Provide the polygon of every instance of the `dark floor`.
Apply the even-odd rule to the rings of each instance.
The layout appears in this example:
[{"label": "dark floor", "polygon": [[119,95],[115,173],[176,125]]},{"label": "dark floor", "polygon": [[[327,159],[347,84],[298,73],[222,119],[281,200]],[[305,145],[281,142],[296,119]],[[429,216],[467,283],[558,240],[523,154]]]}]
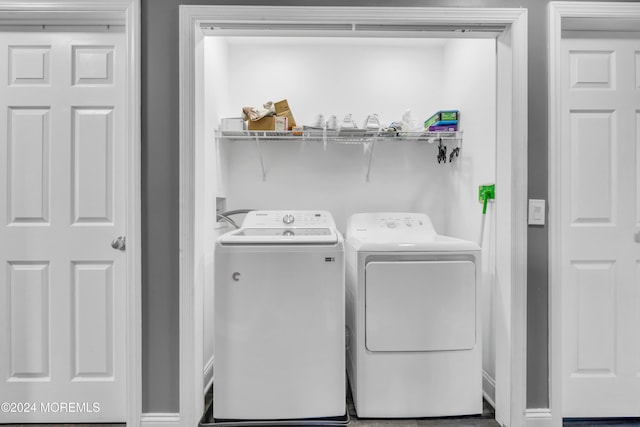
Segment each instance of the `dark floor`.
[{"label": "dark floor", "polygon": [[395,427],[442,426],[486,427],[501,427],[495,420],[495,415],[493,409],[485,400],[483,410],[483,414],[479,416],[457,417],[435,418],[403,419],[359,419],[354,406],[350,392],[348,392],[347,401],[347,406],[351,419],[350,426],[367,427]]},{"label": "dark floor", "polygon": [[[351,420],[349,427],[424,427],[449,426],[472,427],[501,427],[495,420],[493,409],[485,400],[483,414],[478,416],[434,418],[404,419],[358,419],[350,393],[349,391],[347,398],[347,406]],[[640,419],[566,419],[562,424],[566,427],[640,427]],[[15,427],[124,427],[126,424],[3,424],[0,420],[0,425]],[[206,407],[212,400],[212,391],[206,394]]]},{"label": "dark floor", "polygon": [[631,418],[629,419],[565,419],[563,422],[563,426],[568,427],[611,427],[615,426],[634,427],[640,427],[640,419],[636,418]]},{"label": "dark floor", "polygon": [[[360,420],[353,416],[349,427],[353,426],[368,427],[400,427],[423,426],[450,426],[473,427],[479,427],[500,426],[494,419],[485,419],[483,414],[483,417],[456,418],[444,419],[374,420]],[[640,427],[640,420],[636,419],[630,420],[619,419],[611,420],[582,420],[565,420],[562,426],[569,427],[577,426],[588,427]],[[4,424],[0,423],[1,426],[22,427],[123,427],[127,424]]]},{"label": "dark floor", "polygon": [[[449,426],[472,427],[501,427],[495,420],[495,416],[493,408],[485,401],[482,415],[462,417],[428,418],[410,419],[359,419],[357,415],[350,391],[347,385],[347,407],[351,421],[348,427],[396,427]],[[213,394],[211,388],[205,397],[205,407],[208,407],[212,400]]]},{"label": "dark floor", "polygon": [[[359,420],[352,411],[354,411],[352,405],[349,409],[351,416],[351,422],[348,426],[373,427],[404,427],[427,426],[450,426],[473,427],[494,427],[499,425],[493,418],[493,413],[490,417],[486,411],[481,417],[470,417],[458,418],[460,417],[429,419],[411,419],[389,420]],[[563,421],[563,426],[568,427],[606,427],[621,426],[628,427],[640,427],[640,419],[602,419],[598,420],[588,419],[572,419]],[[126,424],[4,424],[0,423],[1,426],[22,427],[124,427]]]},{"label": "dark floor", "polygon": [[[351,421],[348,427],[434,427],[438,426],[483,427],[501,427],[495,420],[495,414],[493,409],[485,400],[483,410],[483,414],[479,416],[459,417],[433,418],[405,419],[359,419],[356,413],[349,387],[347,385],[347,406]],[[564,427],[640,427],[640,419],[566,419],[562,422]],[[212,399],[212,389],[206,396],[205,402],[207,407]]]}]

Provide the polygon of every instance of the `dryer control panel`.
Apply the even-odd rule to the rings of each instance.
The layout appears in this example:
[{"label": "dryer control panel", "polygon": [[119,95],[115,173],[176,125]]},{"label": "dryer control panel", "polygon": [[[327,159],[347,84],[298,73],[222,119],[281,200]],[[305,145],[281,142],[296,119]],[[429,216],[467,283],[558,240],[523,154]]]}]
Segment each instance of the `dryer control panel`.
[{"label": "dryer control panel", "polygon": [[437,234],[428,215],[420,213],[410,213],[398,212],[392,213],[386,212],[384,213],[361,213],[352,215],[347,221],[346,234],[347,244],[356,250],[369,251],[401,251],[408,250],[415,251],[419,250],[426,251],[479,250],[478,245],[473,242]]},{"label": "dryer control panel", "polygon": [[384,244],[399,245],[414,245],[419,243],[432,242],[438,238],[437,234],[430,219],[427,215],[419,213],[406,213],[402,212],[390,213],[367,213],[355,214],[350,217],[347,224],[346,235],[353,242]]},{"label": "dryer control panel", "polygon": [[295,211],[267,210],[251,211],[246,216],[242,224],[242,228],[280,228],[284,227],[289,228],[335,228],[335,223],[330,213],[326,211]]},{"label": "dryer control panel", "polygon": [[381,218],[378,222],[378,227],[383,228],[394,229],[401,228],[417,228],[424,227],[425,223],[423,219],[411,217],[410,216],[398,217],[391,216],[386,218]]},{"label": "dryer control panel", "polygon": [[406,230],[416,232],[436,233],[430,219],[427,215],[418,213],[365,213],[363,214],[356,214],[351,217],[349,227],[351,231],[366,231],[371,232],[389,230],[394,230],[400,232]]}]

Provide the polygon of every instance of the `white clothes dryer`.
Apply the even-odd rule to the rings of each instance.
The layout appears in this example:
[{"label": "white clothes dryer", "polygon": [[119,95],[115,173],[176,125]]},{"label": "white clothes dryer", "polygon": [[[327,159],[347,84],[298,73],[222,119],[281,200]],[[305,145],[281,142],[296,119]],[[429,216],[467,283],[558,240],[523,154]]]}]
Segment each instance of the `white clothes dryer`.
[{"label": "white clothes dryer", "polygon": [[343,239],[329,213],[325,211],[254,211],[247,214],[240,228],[218,237],[215,249],[214,320],[214,385],[213,416],[217,419],[252,420],[278,420],[345,416],[346,411],[344,314],[345,272]]},{"label": "white clothes dryer", "polygon": [[370,213],[353,215],[348,219],[345,242],[347,276],[346,281],[347,369],[357,416],[364,418],[390,418],[470,415],[483,413],[480,321],[478,287],[481,270],[480,249],[476,243],[438,235],[427,215],[414,213]]}]

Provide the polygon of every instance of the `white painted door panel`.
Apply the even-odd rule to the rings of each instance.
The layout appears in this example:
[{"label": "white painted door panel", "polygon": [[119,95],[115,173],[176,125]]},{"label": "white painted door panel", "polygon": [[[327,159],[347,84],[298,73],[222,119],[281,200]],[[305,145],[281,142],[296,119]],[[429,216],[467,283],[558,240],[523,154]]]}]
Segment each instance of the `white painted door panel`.
[{"label": "white painted door panel", "polygon": [[563,39],[562,137],[562,182],[561,231],[562,235],[563,373],[563,412],[565,417],[640,417],[640,244],[635,237],[640,230],[639,165],[640,156],[640,40],[627,40]]},{"label": "white painted door panel", "polygon": [[111,248],[111,240],[126,233],[125,85],[124,32],[98,33],[62,32],[0,32],[0,172],[0,403],[7,402],[2,408],[0,422],[86,422],[126,420],[126,310],[126,253]]}]

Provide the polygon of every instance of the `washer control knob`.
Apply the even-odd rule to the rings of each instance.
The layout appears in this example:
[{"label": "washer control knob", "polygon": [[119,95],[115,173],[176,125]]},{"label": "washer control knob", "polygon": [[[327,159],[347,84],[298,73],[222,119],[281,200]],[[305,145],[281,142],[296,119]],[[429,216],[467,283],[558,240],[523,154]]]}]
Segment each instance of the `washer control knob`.
[{"label": "washer control knob", "polygon": [[294,216],[291,214],[285,214],[282,220],[285,224],[292,224],[295,220]]}]

